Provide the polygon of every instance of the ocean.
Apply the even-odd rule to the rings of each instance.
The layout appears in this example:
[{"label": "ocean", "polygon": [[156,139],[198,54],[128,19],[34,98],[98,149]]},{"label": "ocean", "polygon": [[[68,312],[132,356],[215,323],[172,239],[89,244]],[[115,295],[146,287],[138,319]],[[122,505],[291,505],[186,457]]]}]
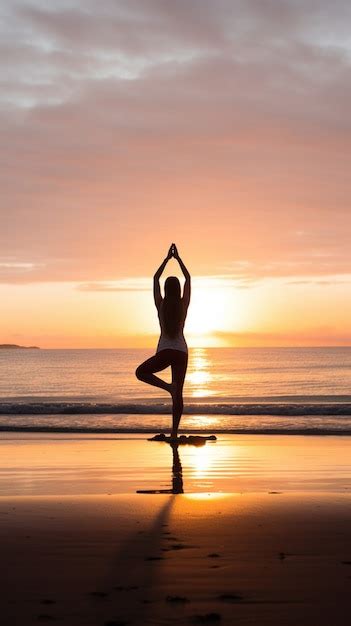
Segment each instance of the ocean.
[{"label": "ocean", "polygon": [[[181,424],[183,432],[199,432],[333,434],[351,434],[351,347],[328,348],[194,348],[190,350],[188,371],[184,389],[185,409]],[[0,429],[57,432],[150,432],[168,430],[170,423],[170,402],[168,394],[139,382],[134,375],[137,364],[152,355],[151,350],[129,349],[58,349],[42,350],[0,350]],[[169,371],[164,371],[163,376],[169,380]]]}]

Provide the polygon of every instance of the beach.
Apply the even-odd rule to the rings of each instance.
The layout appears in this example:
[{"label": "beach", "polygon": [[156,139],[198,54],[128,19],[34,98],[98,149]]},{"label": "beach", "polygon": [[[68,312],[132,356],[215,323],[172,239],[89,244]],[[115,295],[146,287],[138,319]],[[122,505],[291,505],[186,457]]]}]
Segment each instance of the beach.
[{"label": "beach", "polygon": [[65,626],[348,626],[351,621],[351,383],[350,130],[351,2],[152,0],[141,1],[5,0],[1,3],[0,124],[2,143],[0,230],[0,626],[33,626],[50,623]]},{"label": "beach", "polygon": [[75,626],[210,623],[279,625],[284,624],[347,625],[351,574],[351,514],[349,452],[349,437],[219,435],[217,441],[200,447],[182,446],[174,453],[167,444],[147,441],[145,435],[55,435],[27,433],[3,433],[1,441],[2,467],[0,477],[0,528],[2,552],[2,580],[1,623],[5,625],[54,622]]},{"label": "beach", "polygon": [[167,394],[140,384],[134,376],[135,367],[148,353],[141,350],[56,350],[18,351],[0,355],[0,458],[1,626],[31,625],[51,622],[70,626],[177,625],[214,623],[269,626],[343,626],[347,624],[351,576],[351,479],[350,456],[351,412],[351,349],[191,349],[181,432],[201,436],[216,434],[216,441],[175,447],[149,440],[156,432],[170,432],[170,403]]}]

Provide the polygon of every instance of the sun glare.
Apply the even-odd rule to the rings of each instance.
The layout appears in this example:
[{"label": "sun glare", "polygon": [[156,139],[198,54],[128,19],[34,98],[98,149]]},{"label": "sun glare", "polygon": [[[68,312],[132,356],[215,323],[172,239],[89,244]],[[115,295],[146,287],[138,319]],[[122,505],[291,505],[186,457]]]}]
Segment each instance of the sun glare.
[{"label": "sun glare", "polygon": [[187,321],[187,331],[193,335],[207,335],[216,330],[220,330],[225,327],[227,306],[226,295],[223,290],[201,287],[193,290],[191,306],[189,309],[189,313]]},{"label": "sun glare", "polygon": [[212,394],[208,387],[212,377],[211,375],[210,368],[211,364],[204,351],[200,349],[195,349],[188,373],[188,384],[191,391],[191,395],[194,397],[203,397]]},{"label": "sun glare", "polygon": [[201,448],[195,449],[194,454],[192,459],[194,475],[199,478],[203,478],[206,477],[211,467],[211,451],[209,446],[205,446]]}]

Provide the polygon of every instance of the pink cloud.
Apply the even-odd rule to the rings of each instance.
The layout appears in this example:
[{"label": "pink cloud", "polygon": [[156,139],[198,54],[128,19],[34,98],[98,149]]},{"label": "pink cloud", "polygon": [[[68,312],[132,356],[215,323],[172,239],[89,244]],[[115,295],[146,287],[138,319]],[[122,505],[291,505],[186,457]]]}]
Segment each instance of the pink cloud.
[{"label": "pink cloud", "polygon": [[[142,2],[73,3],[68,11],[58,3],[46,8],[39,2],[14,8],[7,3],[8,25],[1,39],[4,64],[0,71],[3,99],[0,127],[2,142],[0,237],[1,257],[12,257],[18,265],[16,271],[0,265],[0,281],[19,282],[46,280],[107,281],[126,276],[146,275],[171,240],[178,241],[196,274],[232,273],[234,265],[246,258],[251,266],[239,269],[241,277],[325,275],[351,273],[349,245],[351,183],[349,174],[351,85],[348,79],[350,63],[344,23],[350,12],[348,2],[319,3],[317,12],[297,2],[259,2],[155,1]],[[21,268],[21,263],[32,264],[31,272]],[[330,43],[332,34],[339,45]]]}]

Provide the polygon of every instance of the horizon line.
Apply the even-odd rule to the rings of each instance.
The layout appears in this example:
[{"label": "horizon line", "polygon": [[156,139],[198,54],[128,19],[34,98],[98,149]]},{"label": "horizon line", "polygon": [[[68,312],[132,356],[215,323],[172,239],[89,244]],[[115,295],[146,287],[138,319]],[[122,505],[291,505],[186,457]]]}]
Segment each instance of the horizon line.
[{"label": "horizon line", "polygon": [[[223,350],[233,349],[231,350],[240,349],[313,349],[324,349],[328,348],[332,349],[339,348],[351,348],[351,344],[338,344],[332,345],[326,344],[328,345],[284,345],[280,346],[274,345],[269,345],[261,346],[263,345],[235,346],[215,346],[211,345],[195,346],[188,346],[189,350],[208,349],[219,349]],[[49,350],[151,350],[150,346],[124,346],[102,347],[91,346],[81,347],[52,347],[30,346],[20,346],[17,348],[9,348],[9,350],[26,350],[30,349]],[[0,348],[5,350],[7,348]]]}]

